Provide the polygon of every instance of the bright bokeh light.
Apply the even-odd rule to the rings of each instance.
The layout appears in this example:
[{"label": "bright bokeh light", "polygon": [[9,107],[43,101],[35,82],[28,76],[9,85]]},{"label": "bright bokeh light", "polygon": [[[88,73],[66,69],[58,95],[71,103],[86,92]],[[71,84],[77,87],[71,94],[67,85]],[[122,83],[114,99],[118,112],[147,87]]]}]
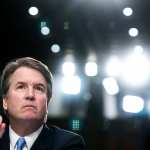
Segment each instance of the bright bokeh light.
[{"label": "bright bokeh light", "polygon": [[128,32],[131,37],[135,37],[138,36],[139,32],[137,28],[130,28]]},{"label": "bright bokeh light", "polygon": [[49,27],[45,26],[44,26],[42,27],[41,28],[41,32],[43,35],[47,35],[51,32],[50,31]]},{"label": "bright bokeh light", "polygon": [[37,15],[39,11],[37,7],[31,7],[28,9],[28,13],[33,16]]},{"label": "bright bokeh light", "polygon": [[128,95],[123,98],[123,102],[122,106],[124,111],[127,112],[134,113],[138,113],[143,110],[144,106],[144,101],[141,97],[129,95]]},{"label": "bright bokeh light", "polygon": [[120,74],[121,70],[121,63],[120,63],[118,58],[116,57],[112,57],[108,62],[106,66],[106,72],[108,76],[118,76]]},{"label": "bright bokeh light", "polygon": [[138,54],[142,54],[143,52],[143,47],[140,45],[136,45],[134,48],[134,52]]},{"label": "bright bokeh light", "polygon": [[105,118],[109,119],[113,120],[111,119],[116,119],[118,116],[117,101],[117,100],[116,96],[112,95],[105,94],[107,93],[105,91],[103,94],[103,113]]},{"label": "bright bokeh light", "polygon": [[98,72],[98,68],[96,62],[87,62],[85,66],[85,72],[87,76],[96,76]]},{"label": "bright bokeh light", "polygon": [[72,62],[65,62],[62,66],[62,71],[65,76],[71,76],[75,74],[75,64]]},{"label": "bright bokeh light", "polygon": [[60,46],[57,44],[53,44],[51,47],[51,51],[54,53],[59,53],[60,51]]},{"label": "bright bokeh light", "polygon": [[107,94],[112,95],[116,95],[119,91],[119,87],[116,80],[114,78],[110,77],[109,78],[105,78],[103,81],[103,85],[105,90],[106,90]]},{"label": "bright bokeh light", "polygon": [[146,55],[142,54],[135,52],[137,53],[133,53],[133,54],[128,56],[125,61],[122,67],[123,68],[122,72],[122,76],[126,84],[131,86],[135,86],[135,87],[144,85],[147,81],[149,77],[150,73],[150,64],[148,60],[145,56]]},{"label": "bright bokeh light", "polygon": [[128,7],[123,9],[123,14],[126,16],[131,16],[133,12],[132,8]]},{"label": "bright bokeh light", "polygon": [[66,76],[68,77],[63,77],[62,82],[62,89],[65,94],[75,95],[80,93],[81,83],[81,81],[79,77],[77,76]]}]

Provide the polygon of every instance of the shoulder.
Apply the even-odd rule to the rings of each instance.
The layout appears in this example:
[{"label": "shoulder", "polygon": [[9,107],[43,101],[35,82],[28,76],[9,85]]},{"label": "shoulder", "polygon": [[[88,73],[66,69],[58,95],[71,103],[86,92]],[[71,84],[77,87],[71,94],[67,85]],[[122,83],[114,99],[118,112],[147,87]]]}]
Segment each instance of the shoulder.
[{"label": "shoulder", "polygon": [[58,135],[64,137],[75,137],[73,136],[77,137],[80,137],[80,135],[74,132],[67,130],[61,128],[56,126],[53,126],[49,127],[51,131],[52,129],[53,131],[56,135],[57,136]]},{"label": "shoulder", "polygon": [[79,134],[66,130],[63,129],[56,126],[51,126],[48,128],[46,127],[50,134],[53,135],[53,140],[54,138],[53,142],[54,142],[53,144],[57,147],[65,148],[65,147],[67,148],[72,147],[76,149],[74,150],[83,150],[85,146],[85,143],[82,137],[82,136],[79,135]]}]

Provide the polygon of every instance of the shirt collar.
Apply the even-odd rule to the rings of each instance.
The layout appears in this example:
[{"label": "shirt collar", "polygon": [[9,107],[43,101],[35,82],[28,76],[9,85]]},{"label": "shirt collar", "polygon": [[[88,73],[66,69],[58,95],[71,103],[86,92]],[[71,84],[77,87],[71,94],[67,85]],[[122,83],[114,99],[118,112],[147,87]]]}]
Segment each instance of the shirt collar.
[{"label": "shirt collar", "polygon": [[[39,129],[32,133],[24,137],[26,141],[27,149],[29,149],[30,150],[33,144],[37,138],[38,136],[41,132],[43,128],[43,124]],[[11,127],[10,125],[9,128],[9,132],[10,140],[10,144],[13,149],[15,148],[16,144],[17,141],[20,136],[17,134],[15,132]]]}]

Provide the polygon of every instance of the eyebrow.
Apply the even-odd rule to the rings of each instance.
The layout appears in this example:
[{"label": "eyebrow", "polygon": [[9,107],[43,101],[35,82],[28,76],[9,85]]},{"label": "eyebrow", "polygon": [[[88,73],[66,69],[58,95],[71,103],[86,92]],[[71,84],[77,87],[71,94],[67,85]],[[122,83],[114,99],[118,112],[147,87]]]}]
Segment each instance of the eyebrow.
[{"label": "eyebrow", "polygon": [[[46,88],[46,86],[42,83],[38,82],[40,83],[36,82],[38,83],[33,83],[33,85],[34,85],[38,86],[36,85],[41,86]],[[17,83],[16,81],[16,85],[21,84],[28,84],[26,82],[22,81],[18,81]]]}]

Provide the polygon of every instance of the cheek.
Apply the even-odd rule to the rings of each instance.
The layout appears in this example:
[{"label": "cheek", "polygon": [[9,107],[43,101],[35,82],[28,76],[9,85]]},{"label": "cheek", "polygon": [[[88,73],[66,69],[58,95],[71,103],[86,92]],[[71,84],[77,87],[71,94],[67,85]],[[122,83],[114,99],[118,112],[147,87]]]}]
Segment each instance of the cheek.
[{"label": "cheek", "polygon": [[20,101],[20,100],[23,96],[23,94],[21,93],[16,92],[12,90],[8,95],[8,99],[15,100],[16,101]]},{"label": "cheek", "polygon": [[47,109],[47,97],[46,96],[42,97],[44,96],[40,97],[39,97],[37,101],[38,105],[39,108],[42,109]]},{"label": "cheek", "polygon": [[19,97],[12,97],[12,98],[7,101],[9,101],[8,104],[9,106],[15,108],[13,109],[17,108],[16,109],[20,106],[20,102],[22,102],[17,98]]},{"label": "cheek", "polygon": [[16,94],[18,93],[12,92],[14,93],[9,93],[7,97],[7,101],[8,107],[12,107],[13,110],[13,108],[16,109],[14,108],[18,109],[16,108],[20,105],[21,101],[21,97],[23,96]]}]

